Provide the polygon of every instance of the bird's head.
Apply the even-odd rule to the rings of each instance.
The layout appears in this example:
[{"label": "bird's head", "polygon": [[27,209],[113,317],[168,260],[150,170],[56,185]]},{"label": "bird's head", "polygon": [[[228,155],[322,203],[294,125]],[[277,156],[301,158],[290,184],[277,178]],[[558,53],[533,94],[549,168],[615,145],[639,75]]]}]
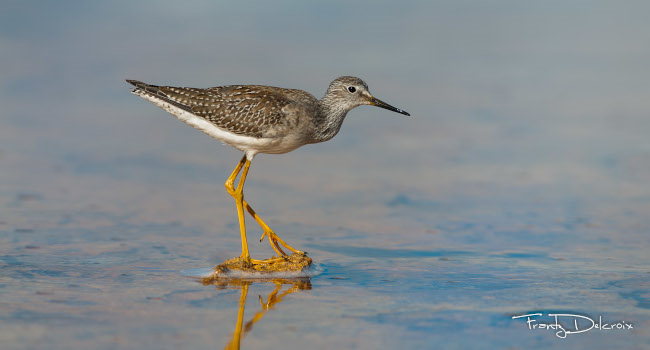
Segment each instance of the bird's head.
[{"label": "bird's head", "polygon": [[356,107],[364,105],[371,105],[387,109],[410,117],[410,113],[395,107],[374,97],[368,90],[368,86],[364,81],[359,78],[350,76],[342,76],[331,82],[327,91],[326,96],[327,100],[333,104],[337,104],[341,109],[350,110]]}]

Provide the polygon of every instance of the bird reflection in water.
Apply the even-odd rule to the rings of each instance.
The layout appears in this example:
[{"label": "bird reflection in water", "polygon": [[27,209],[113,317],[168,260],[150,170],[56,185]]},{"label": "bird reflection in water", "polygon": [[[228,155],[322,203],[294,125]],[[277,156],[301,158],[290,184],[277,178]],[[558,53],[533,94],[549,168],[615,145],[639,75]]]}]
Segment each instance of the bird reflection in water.
[{"label": "bird reflection in water", "polygon": [[[272,310],[274,306],[282,302],[284,297],[288,295],[300,291],[312,289],[310,278],[306,277],[305,278],[283,279],[232,279],[212,281],[210,284],[216,285],[217,289],[234,288],[239,288],[241,292],[238,307],[237,319],[232,337],[230,341],[224,349],[229,350],[240,349],[241,340],[246,334],[252,330],[254,324],[261,320],[268,311]],[[259,300],[261,308],[250,320],[244,323],[244,315],[249,287],[255,283],[272,283],[276,286],[268,295],[265,301],[260,295]]]}]

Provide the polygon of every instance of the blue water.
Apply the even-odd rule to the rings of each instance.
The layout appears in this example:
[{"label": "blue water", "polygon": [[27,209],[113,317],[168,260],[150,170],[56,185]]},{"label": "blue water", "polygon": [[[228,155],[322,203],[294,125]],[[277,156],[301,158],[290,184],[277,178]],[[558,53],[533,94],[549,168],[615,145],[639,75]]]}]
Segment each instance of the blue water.
[{"label": "blue water", "polygon": [[[644,44],[649,31],[646,3],[564,2],[523,3],[497,2],[331,2],[316,4],[289,1],[233,4],[123,1],[104,3],[65,1],[53,5],[11,1],[0,14],[0,61],[5,68],[0,83],[0,342],[3,349],[212,349],[240,343],[242,349],[394,349],[526,349],[549,348],[596,349],[644,349],[650,347],[650,266],[648,237],[650,205],[650,101],[650,48]],[[260,155],[254,161],[246,188],[247,199],[284,240],[309,253],[323,271],[308,279],[254,280],[206,286],[187,276],[187,271],[203,270],[240,253],[235,210],[221,184],[241,156],[130,94],[123,78],[196,87],[240,83],[256,83],[305,89],[320,97],[330,80],[345,73],[363,77],[376,96],[412,113],[413,119],[368,106],[351,111],[339,135],[327,143],[307,146],[286,155]],[[533,328],[519,315],[542,313],[533,324],[551,323],[550,314],[565,313],[622,325],[625,329],[597,329],[560,338],[554,330]],[[250,220],[249,240],[254,257],[265,258],[272,253]]]}]

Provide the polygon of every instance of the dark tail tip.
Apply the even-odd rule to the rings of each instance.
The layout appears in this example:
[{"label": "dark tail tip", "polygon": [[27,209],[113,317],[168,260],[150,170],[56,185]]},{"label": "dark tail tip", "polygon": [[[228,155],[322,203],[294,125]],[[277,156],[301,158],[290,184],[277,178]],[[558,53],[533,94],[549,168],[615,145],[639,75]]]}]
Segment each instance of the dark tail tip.
[{"label": "dark tail tip", "polygon": [[127,82],[132,85],[136,87],[141,87],[141,88],[146,86],[147,84],[144,83],[140,81],[134,80],[126,79],[126,83]]}]

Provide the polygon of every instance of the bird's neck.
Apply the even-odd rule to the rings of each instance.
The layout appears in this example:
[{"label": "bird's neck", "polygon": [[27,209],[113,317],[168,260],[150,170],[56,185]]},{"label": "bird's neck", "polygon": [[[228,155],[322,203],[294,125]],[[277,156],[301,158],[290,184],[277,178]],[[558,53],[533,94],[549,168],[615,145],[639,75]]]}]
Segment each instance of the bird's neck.
[{"label": "bird's neck", "polygon": [[345,118],[348,112],[352,108],[347,108],[334,100],[330,95],[325,95],[319,102],[319,111],[317,121],[315,136],[315,142],[324,142],[334,137],[338,133]]}]

